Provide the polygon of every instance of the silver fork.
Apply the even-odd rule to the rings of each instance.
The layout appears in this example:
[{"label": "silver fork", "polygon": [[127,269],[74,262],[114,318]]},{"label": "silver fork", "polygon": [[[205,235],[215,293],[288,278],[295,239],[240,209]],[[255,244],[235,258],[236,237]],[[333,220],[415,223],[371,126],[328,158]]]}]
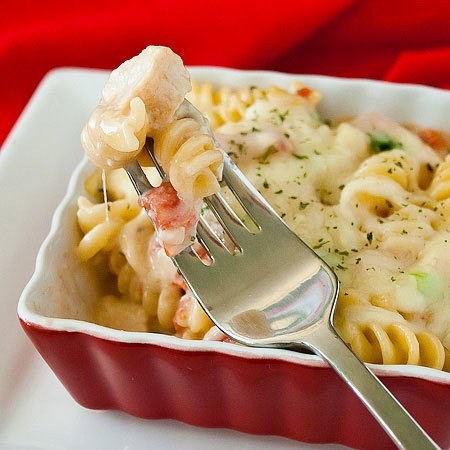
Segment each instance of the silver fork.
[{"label": "silver fork", "polygon": [[[206,250],[210,260],[207,266],[190,246],[172,259],[192,293],[218,328],[235,341],[249,346],[277,348],[300,352],[306,349],[320,355],[353,390],[397,446],[402,449],[440,449],[428,435],[378,379],[345,344],[334,329],[333,320],[339,289],[338,278],[327,264],[296,235],[288,227],[262,196],[251,184],[229,157],[225,155],[223,180],[255,224],[258,232],[250,232],[219,193],[209,197],[205,201],[225,231],[231,238],[237,248],[231,249],[218,238],[204,219],[200,219],[197,230],[197,238]],[[153,189],[138,163],[134,162],[125,168],[139,196]],[[179,110],[178,117],[191,117],[203,123],[213,136],[205,118],[186,100]],[[152,140],[145,145],[162,179],[167,177],[152,152]]]}]

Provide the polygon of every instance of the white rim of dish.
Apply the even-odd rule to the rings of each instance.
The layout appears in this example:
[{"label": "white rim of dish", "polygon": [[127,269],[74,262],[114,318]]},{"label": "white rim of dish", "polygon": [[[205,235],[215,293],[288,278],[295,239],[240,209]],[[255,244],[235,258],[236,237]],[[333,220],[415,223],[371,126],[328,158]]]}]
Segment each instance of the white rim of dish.
[{"label": "white rim of dish", "polygon": [[[62,217],[72,202],[77,188],[80,184],[83,172],[89,163],[85,156],[71,176],[65,196],[53,214],[50,231],[41,246],[37,255],[35,271],[20,297],[18,305],[18,317],[27,324],[48,330],[83,333],[97,338],[119,342],[155,345],[178,351],[200,352],[215,352],[248,359],[275,359],[308,366],[324,368],[328,366],[319,356],[276,349],[254,348],[223,342],[196,340],[184,340],[173,336],[147,332],[130,332],[108,328],[92,323],[73,319],[49,318],[35,313],[28,308],[27,300],[39,286],[42,274],[48,264],[49,246],[61,225]],[[260,82],[270,76],[272,83],[300,80],[310,83],[318,81],[365,87],[374,86],[414,93],[418,90],[432,92],[447,96],[450,103],[450,92],[427,86],[412,84],[402,84],[364,79],[348,79],[317,75],[301,75],[270,71],[245,71],[216,67],[191,67],[190,72],[197,79],[211,80],[212,71],[220,77],[235,78],[239,82],[251,80],[252,84],[268,84]],[[422,366],[404,365],[388,365],[368,364],[377,375],[420,378],[439,383],[450,384],[450,373]],[[41,85],[49,78],[68,71],[79,72],[105,72],[96,70],[62,68],[53,70],[46,75]]]}]

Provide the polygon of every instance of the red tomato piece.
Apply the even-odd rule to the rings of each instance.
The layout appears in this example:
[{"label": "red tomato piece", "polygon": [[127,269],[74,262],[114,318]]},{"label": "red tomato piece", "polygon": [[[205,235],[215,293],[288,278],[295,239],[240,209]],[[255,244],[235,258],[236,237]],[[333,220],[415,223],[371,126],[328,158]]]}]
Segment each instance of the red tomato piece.
[{"label": "red tomato piece", "polygon": [[418,135],[423,142],[429,146],[438,153],[438,156],[445,157],[449,150],[449,144],[445,138],[443,133],[437,130],[430,128],[419,130]]},{"label": "red tomato piece", "polygon": [[302,97],[307,98],[311,95],[312,91],[312,90],[306,87],[300,88],[302,89],[297,90],[297,94]]}]

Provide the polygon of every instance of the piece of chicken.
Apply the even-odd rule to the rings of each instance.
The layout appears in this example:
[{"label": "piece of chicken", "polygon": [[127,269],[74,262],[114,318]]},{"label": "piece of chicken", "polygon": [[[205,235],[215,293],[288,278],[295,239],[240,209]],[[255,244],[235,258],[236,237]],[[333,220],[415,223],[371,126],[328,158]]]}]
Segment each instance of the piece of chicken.
[{"label": "piece of chicken", "polygon": [[102,168],[116,168],[123,167],[137,157],[143,146],[147,137],[152,135],[173,120],[174,114],[191,88],[189,74],[180,57],[167,47],[149,46],[138,55],[125,62],[112,72],[103,90],[101,99],[82,132],[81,140],[86,153],[93,163]]}]

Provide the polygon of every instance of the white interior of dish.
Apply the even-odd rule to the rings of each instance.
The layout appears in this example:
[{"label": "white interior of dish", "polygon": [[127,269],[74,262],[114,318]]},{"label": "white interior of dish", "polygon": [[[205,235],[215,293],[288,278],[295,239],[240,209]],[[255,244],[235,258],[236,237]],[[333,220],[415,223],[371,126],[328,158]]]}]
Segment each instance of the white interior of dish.
[{"label": "white interior of dish", "polygon": [[[76,219],[76,199],[83,191],[83,179],[93,170],[88,160],[83,160],[72,175],[66,196],[55,212],[50,232],[40,249],[37,259],[35,272],[19,300],[18,313],[23,321],[49,329],[82,332],[110,340],[138,343],[149,343],[187,351],[217,351],[247,358],[275,358],[304,364],[322,366],[326,364],[317,356],[272,349],[258,349],[218,342],[182,340],[174,337],[152,333],[128,332],[106,328],[89,322],[92,316],[92,306],[99,288],[95,275],[79,262],[74,251],[80,237]],[[192,77],[196,82],[213,81],[215,85],[228,85],[235,87],[256,85],[263,86],[274,84],[287,88],[292,81],[298,80],[323,93],[324,97],[319,109],[324,118],[337,119],[344,116],[353,115],[375,110],[383,112],[401,122],[410,122],[450,131],[448,119],[450,115],[450,92],[422,86],[393,84],[367,80],[351,80],[318,76],[288,75],[274,72],[252,71],[247,72],[217,68],[191,68]],[[439,382],[450,383],[450,374],[423,367],[409,366],[373,366],[378,374],[383,374],[422,377]],[[96,71],[83,71],[72,69],[61,69],[50,74],[39,87],[43,91],[71,71],[74,76],[81,73],[85,78],[89,73],[98,82],[99,77],[106,79],[107,74]],[[97,92],[95,99],[88,99],[93,105],[101,93]]]}]

